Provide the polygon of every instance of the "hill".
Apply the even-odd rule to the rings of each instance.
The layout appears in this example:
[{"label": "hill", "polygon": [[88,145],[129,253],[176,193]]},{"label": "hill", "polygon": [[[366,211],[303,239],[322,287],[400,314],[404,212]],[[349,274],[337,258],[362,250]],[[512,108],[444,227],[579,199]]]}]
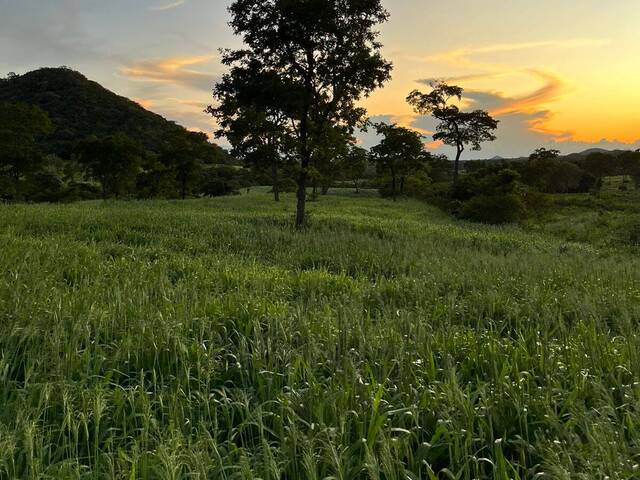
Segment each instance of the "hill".
[{"label": "hill", "polygon": [[640,258],[631,251],[607,251],[514,227],[495,228],[452,221],[435,209],[415,201],[392,202],[363,194],[330,195],[313,204],[311,228],[299,233],[290,228],[295,208],[293,194],[276,204],[265,191],[214,200],[86,203],[67,205],[0,205],[0,308],[1,394],[0,478],[261,478],[265,479],[576,478],[637,479],[640,421],[640,338],[638,334]]},{"label": "hill", "polygon": [[[96,82],[89,80],[81,73],[64,68],[44,68],[24,74],[0,80],[0,101],[20,102],[36,105],[48,113],[55,126],[55,132],[46,139],[45,150],[65,158],[69,156],[74,144],[92,135],[101,137],[123,132],[151,151],[156,151],[163,137],[172,132],[184,128],[156,114],[145,109],[134,101],[111,92]],[[212,146],[217,149],[223,154],[221,147]]]}]

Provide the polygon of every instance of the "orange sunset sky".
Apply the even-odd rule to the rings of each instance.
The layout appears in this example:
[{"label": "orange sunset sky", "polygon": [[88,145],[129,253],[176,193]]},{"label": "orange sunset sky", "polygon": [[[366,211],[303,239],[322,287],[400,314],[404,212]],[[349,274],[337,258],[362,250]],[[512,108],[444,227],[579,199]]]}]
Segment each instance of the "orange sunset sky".
[{"label": "orange sunset sky", "polygon": [[[444,3],[426,0],[386,0],[391,22],[381,28],[385,54],[395,65],[392,82],[364,102],[374,120],[393,121],[429,133],[434,125],[430,119],[415,116],[403,99],[413,88],[425,88],[429,79],[444,78],[467,89],[466,105],[470,108],[486,108],[501,120],[497,141],[471,157],[523,156],[540,146],[555,147],[566,153],[592,148],[640,148],[640,1],[632,0],[597,1],[593,0],[448,0]],[[77,70],[106,87],[192,129],[212,132],[216,125],[201,112],[210,100],[211,87],[224,70],[219,61],[218,48],[240,46],[228,28],[227,1],[221,0],[0,0],[0,73],[23,72],[39,67],[66,65]],[[365,146],[375,141],[370,134],[361,136]],[[447,150],[430,143],[430,147],[448,154]]]}]

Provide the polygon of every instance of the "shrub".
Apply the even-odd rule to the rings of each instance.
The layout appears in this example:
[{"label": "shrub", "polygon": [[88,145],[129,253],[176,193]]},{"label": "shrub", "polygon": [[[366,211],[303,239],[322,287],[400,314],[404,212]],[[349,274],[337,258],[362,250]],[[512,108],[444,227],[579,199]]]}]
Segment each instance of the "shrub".
[{"label": "shrub", "polygon": [[525,206],[521,196],[514,193],[509,193],[505,194],[481,195],[473,197],[462,205],[461,216],[463,218],[479,222],[493,224],[503,224],[515,222],[522,220],[525,214]]}]

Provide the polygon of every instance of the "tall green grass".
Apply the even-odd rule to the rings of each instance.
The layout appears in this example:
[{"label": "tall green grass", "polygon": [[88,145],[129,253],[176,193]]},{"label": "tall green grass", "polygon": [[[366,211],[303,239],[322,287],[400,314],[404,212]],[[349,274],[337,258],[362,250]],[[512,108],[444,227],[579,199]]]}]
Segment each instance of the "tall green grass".
[{"label": "tall green grass", "polygon": [[181,202],[87,203],[63,206],[0,206],[0,479],[526,479],[639,479],[640,447],[640,259],[625,251],[605,250],[511,227],[497,228],[452,222],[433,209],[417,202],[389,202],[366,196],[328,196],[313,205],[309,230],[293,231],[293,197],[276,206],[264,192],[242,197]]}]

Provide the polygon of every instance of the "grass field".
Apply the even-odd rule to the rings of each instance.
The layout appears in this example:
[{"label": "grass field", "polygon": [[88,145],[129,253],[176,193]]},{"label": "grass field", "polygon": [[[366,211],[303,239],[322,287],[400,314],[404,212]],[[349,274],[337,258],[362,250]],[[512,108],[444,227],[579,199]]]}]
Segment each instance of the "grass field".
[{"label": "grass field", "polygon": [[276,206],[265,191],[245,196],[197,201],[16,206],[0,204],[0,479],[8,479],[444,479],[640,479],[640,260],[630,249],[569,242],[556,234],[517,227],[496,228],[453,222],[431,207],[414,201],[390,202],[370,196],[334,195],[311,205],[311,227],[305,232],[293,231],[293,197]]}]

